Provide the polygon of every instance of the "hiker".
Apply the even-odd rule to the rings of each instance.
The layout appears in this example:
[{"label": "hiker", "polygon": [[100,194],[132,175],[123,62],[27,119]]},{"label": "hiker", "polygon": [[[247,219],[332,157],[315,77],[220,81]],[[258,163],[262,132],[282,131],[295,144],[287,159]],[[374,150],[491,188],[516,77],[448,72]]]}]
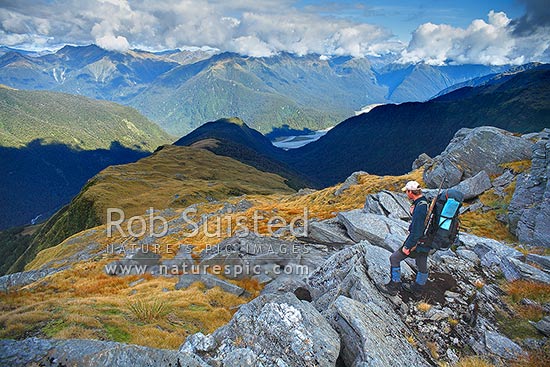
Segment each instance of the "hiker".
[{"label": "hiker", "polygon": [[401,278],[401,268],[400,263],[409,256],[415,258],[418,271],[416,277],[414,284],[404,284],[402,288],[416,296],[420,295],[427,280],[428,276],[427,258],[430,251],[430,247],[423,247],[419,241],[424,234],[425,221],[428,211],[429,205],[427,199],[423,196],[421,188],[418,182],[414,181],[409,181],[402,189],[407,195],[412,202],[410,210],[412,218],[409,228],[409,234],[403,245],[390,256],[391,274],[390,282],[384,285],[381,290],[390,295],[395,296],[402,287]]}]

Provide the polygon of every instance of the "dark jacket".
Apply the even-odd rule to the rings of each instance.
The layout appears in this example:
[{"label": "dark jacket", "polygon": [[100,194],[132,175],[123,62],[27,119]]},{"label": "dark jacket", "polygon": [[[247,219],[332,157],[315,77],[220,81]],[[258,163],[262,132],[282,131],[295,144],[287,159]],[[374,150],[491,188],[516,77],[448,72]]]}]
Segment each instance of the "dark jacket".
[{"label": "dark jacket", "polygon": [[414,209],[412,215],[412,220],[409,227],[409,234],[407,238],[404,243],[404,247],[410,249],[414,247],[417,243],[419,239],[423,236],[424,232],[424,226],[425,220],[428,210],[428,203],[427,199],[423,196],[422,196],[413,202]]}]

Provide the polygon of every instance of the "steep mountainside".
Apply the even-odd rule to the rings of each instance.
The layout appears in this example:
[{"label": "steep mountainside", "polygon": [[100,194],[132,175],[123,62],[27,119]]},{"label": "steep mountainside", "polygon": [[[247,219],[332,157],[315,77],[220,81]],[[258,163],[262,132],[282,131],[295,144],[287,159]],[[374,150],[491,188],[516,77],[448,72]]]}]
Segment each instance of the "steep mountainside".
[{"label": "steep mountainside", "polygon": [[164,146],[152,155],[130,164],[115,166],[110,166],[88,181],[77,196],[43,225],[35,235],[28,249],[11,267],[10,271],[18,271],[41,250],[56,245],[75,233],[105,223],[107,208],[121,208],[127,218],[137,215],[144,215],[149,208],[182,208],[195,203],[219,200],[232,196],[255,194],[290,193],[294,191],[286,185],[283,178],[277,175],[263,172],[230,158],[219,156],[203,149],[197,149],[186,147]]},{"label": "steep mountainside", "polygon": [[526,132],[539,131],[550,125],[550,68],[547,64],[540,67],[504,78],[496,77],[501,81],[475,88],[466,87],[424,103],[407,103],[399,105],[386,105],[375,108],[371,112],[348,119],[329,131],[326,135],[317,141],[290,152],[288,162],[295,169],[314,179],[319,180],[324,186],[340,182],[352,172],[362,170],[377,174],[396,174],[408,171],[414,159],[423,152],[433,156],[441,152],[457,130],[463,127],[474,127],[488,125],[499,127],[514,132]]},{"label": "steep mountainside", "polygon": [[386,99],[393,102],[401,102],[424,101],[430,99],[441,91],[459,83],[489,74],[493,74],[507,70],[505,66],[499,67],[480,65],[435,66],[423,64],[411,65],[406,65],[392,64],[377,70],[377,77],[380,83],[387,86],[389,89]]},{"label": "steep mountainside", "polygon": [[54,92],[15,90],[0,86],[0,146],[21,147],[36,139],[41,139],[47,143],[57,142],[76,146],[82,149],[88,149],[109,148],[112,142],[117,142],[124,146],[135,148],[147,151],[153,151],[157,147],[170,141],[171,137],[163,131],[155,124],[145,118],[134,109],[111,102],[94,100],[89,98]]},{"label": "steep mountainside", "polygon": [[170,142],[174,139],[134,109],[111,102],[93,100],[85,97],[46,91],[25,91],[0,87],[0,166],[3,170],[0,176],[0,192],[2,197],[10,200],[3,200],[0,215],[0,230],[13,226],[26,225],[34,221],[42,221],[68,203],[88,179],[109,165],[133,162],[149,154],[159,146]]}]

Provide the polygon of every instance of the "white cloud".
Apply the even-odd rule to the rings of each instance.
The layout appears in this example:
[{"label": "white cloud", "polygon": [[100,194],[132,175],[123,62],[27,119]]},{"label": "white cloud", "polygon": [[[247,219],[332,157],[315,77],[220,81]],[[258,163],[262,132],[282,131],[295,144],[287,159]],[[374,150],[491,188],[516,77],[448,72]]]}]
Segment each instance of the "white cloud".
[{"label": "white cloud", "polygon": [[102,48],[107,50],[120,51],[124,51],[128,50],[130,45],[125,37],[119,36],[108,35],[106,36],[100,37],[96,39],[96,44]]},{"label": "white cloud", "polygon": [[528,36],[514,36],[514,29],[510,25],[511,21],[505,13],[491,11],[488,15],[488,22],[480,19],[473,20],[466,29],[458,28],[443,24],[439,25],[428,23],[423,24],[417,28],[406,50],[402,52],[401,62],[423,62],[435,65],[442,65],[447,63],[462,64],[491,64],[495,65],[514,64],[519,64],[531,61],[544,59],[544,52],[549,48],[548,33],[544,37],[539,33],[535,33]]},{"label": "white cloud", "polygon": [[[475,63],[494,64],[519,63],[535,60],[549,61],[549,28],[543,25],[540,16],[530,24],[529,31],[517,32],[520,22],[512,21],[504,13],[490,12],[487,20],[475,20],[465,29],[443,24],[424,23],[418,27],[408,45],[396,39],[389,30],[380,26],[357,22],[344,17],[328,17],[310,7],[296,9],[297,0],[167,0],[163,2],[152,0],[92,0],[83,2],[79,0],[20,0],[0,9],[0,44],[18,47],[39,47],[52,48],[64,44],[83,44],[95,43],[106,48],[120,50],[137,47],[153,50],[172,48],[209,47],[254,56],[269,56],[283,51],[301,55],[313,53],[321,55],[351,55],[357,57],[385,55],[389,53],[401,54],[401,62],[424,62],[432,64],[453,63]],[[521,0],[533,3],[541,0]],[[536,19],[531,16],[523,19]]]}]

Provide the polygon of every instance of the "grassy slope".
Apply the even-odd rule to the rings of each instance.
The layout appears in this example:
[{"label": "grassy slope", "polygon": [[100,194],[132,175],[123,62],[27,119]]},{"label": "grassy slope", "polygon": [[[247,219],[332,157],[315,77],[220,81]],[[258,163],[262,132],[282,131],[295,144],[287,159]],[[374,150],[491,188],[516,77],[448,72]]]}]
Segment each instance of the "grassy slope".
[{"label": "grassy slope", "polygon": [[[249,300],[235,297],[215,288],[206,292],[199,283],[183,290],[166,292],[162,288],[173,289],[176,280],[145,276],[145,281],[135,286],[129,286],[139,276],[119,277],[108,277],[102,271],[104,265],[113,260],[113,255],[99,255],[91,261],[82,262],[41,282],[7,295],[0,295],[0,307],[3,312],[0,321],[2,328],[1,337],[22,338],[32,335],[59,338],[85,338],[115,340],[157,347],[176,349],[190,333],[200,331],[207,334],[227,322],[235,311],[234,307]],[[363,175],[358,178],[358,184],[351,187],[338,197],[334,196],[337,186],[327,188],[304,195],[292,194],[248,195],[246,199],[253,203],[253,207],[242,213],[236,213],[232,216],[244,215],[250,218],[255,210],[261,211],[266,217],[258,227],[260,233],[267,234],[267,224],[270,214],[280,216],[286,220],[303,213],[304,206],[309,209],[309,218],[323,219],[333,217],[338,212],[362,207],[366,195],[385,189],[398,190],[407,181],[413,179],[422,182],[422,172],[418,170],[403,176],[385,176]],[[53,261],[60,261],[58,265],[63,265],[63,260],[86,248],[92,242],[98,242],[101,249],[111,243],[120,243],[119,235],[109,239],[105,236],[104,225],[91,230],[84,231],[57,245],[41,252],[26,269],[38,269]],[[219,242],[222,238],[208,238],[200,234],[190,241],[196,245],[195,250],[199,251],[207,245]],[[158,240],[162,250],[168,245],[181,243],[181,233],[173,233]],[[198,215],[212,213],[221,208],[220,203],[205,203],[198,206]],[[493,226],[491,233],[498,237],[504,228],[488,214],[485,222],[487,226]],[[479,235],[481,229],[475,225],[478,217],[463,221],[466,230]],[[254,296],[258,294],[260,288],[255,282],[239,281],[239,285],[244,287]],[[142,311],[160,309],[149,318],[140,317]],[[535,291],[547,294],[542,300],[548,300],[548,285]],[[534,296],[521,286],[523,292],[519,298]],[[162,253],[163,259],[174,255]],[[500,209],[501,203],[496,203],[495,210]],[[209,219],[209,223],[216,221],[216,216]],[[238,198],[228,199],[235,204]],[[506,289],[514,296],[513,289]],[[173,217],[179,215],[180,208]]]},{"label": "grassy slope", "polygon": [[53,92],[16,90],[0,87],[0,146],[22,146],[35,139],[43,139],[47,142],[59,142],[85,149],[110,148],[111,142],[116,141],[127,147],[138,147],[143,150],[152,151],[158,146],[166,143],[173,139],[156,125],[141,115],[134,109],[110,102],[95,100],[84,97]]},{"label": "grassy slope", "polygon": [[205,150],[186,147],[166,146],[152,155],[130,164],[108,167],[90,180],[70,204],[59,211],[38,231],[33,241],[27,250],[10,269],[10,272],[19,271],[41,250],[58,244],[71,235],[106,222],[106,210],[110,207],[123,209],[127,218],[137,215],[144,215],[148,208],[179,208],[210,200],[220,200],[232,196],[239,196],[245,194],[265,194],[293,192],[282,177],[269,173],[265,173],[230,158],[219,156]]}]

